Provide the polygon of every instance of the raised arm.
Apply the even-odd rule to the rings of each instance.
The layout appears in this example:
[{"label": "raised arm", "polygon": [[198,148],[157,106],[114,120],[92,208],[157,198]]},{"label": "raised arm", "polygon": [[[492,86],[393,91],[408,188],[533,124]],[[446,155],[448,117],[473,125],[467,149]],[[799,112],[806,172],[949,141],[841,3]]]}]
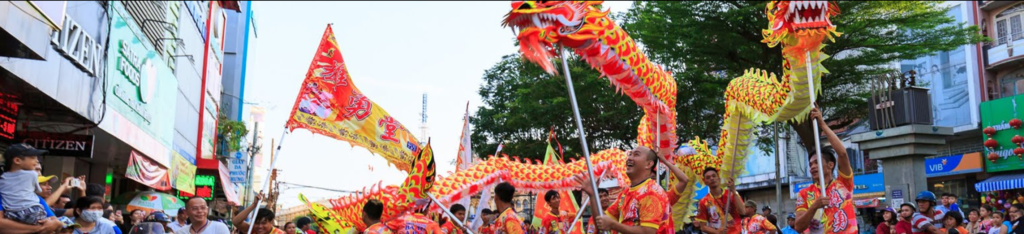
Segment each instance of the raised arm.
[{"label": "raised arm", "polygon": [[235,215],[232,219],[232,224],[241,231],[243,229],[248,230],[248,224],[244,222],[247,217],[256,209],[256,206],[262,198],[262,193],[256,195],[254,201],[242,211]]},{"label": "raised arm", "polygon": [[823,119],[822,115],[819,109],[816,107],[811,110],[810,116],[817,121],[819,126],[831,145],[835,151],[838,169],[841,176],[852,176],[853,174],[852,167],[845,147],[840,139],[834,133]]},{"label": "raised arm", "polygon": [[[674,191],[684,191],[689,181],[689,179],[685,172],[676,166],[673,162],[668,160],[660,154],[658,154],[658,157],[661,162],[667,165],[667,166],[678,180],[676,184],[673,187]],[[677,201],[670,201],[671,203],[675,203]]]}]

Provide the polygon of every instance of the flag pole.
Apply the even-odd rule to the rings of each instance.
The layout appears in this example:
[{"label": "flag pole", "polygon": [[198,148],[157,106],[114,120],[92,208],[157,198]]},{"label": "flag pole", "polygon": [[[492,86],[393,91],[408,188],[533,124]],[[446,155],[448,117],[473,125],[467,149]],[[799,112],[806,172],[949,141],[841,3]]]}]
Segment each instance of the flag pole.
[{"label": "flag pole", "polygon": [[[568,52],[563,47],[562,52],[562,63],[568,91],[578,129],[577,129],[580,136],[580,139],[586,160],[587,170],[590,177],[590,180],[593,191],[596,193],[598,189],[592,163],[591,161],[589,149],[584,131],[576,97],[574,93],[574,89],[567,58]],[[598,211],[603,210],[603,208],[599,198],[595,202]],[[601,212],[597,212],[596,216],[601,216]]]},{"label": "flag pole", "polygon": [[[288,132],[288,128],[289,127],[285,126],[280,139],[281,139],[277,146],[273,155],[275,155],[278,157],[274,157],[268,170],[268,175],[271,173],[276,164],[280,158],[280,153],[286,136]],[[247,234],[251,234],[253,227],[255,224],[255,218],[258,212],[258,210],[253,210],[248,219],[251,222],[248,229]],[[268,176],[264,180],[264,184],[262,189],[257,194],[261,193],[269,188],[270,183],[269,182],[270,176]],[[256,201],[256,205],[255,208],[257,209],[265,198]]]},{"label": "flag pole", "polygon": [[[450,220],[454,221],[455,223],[461,227],[463,227],[468,234],[473,234],[475,233],[468,229],[470,229],[470,228],[463,224],[463,222],[456,217],[447,209],[444,209],[445,206],[439,201],[434,196],[434,195],[427,193],[428,197],[441,208],[439,209],[442,210],[444,214],[448,216]],[[428,209],[429,211],[429,206]]]},{"label": "flag pole", "polygon": [[[820,131],[818,123],[813,117],[810,121],[812,121],[814,133],[814,139],[816,152],[816,156],[818,161],[818,168],[819,180],[820,182],[819,187],[823,196],[828,194],[826,192],[826,187],[824,174],[822,157],[821,154]],[[810,80],[808,85],[810,92],[811,105],[816,105],[816,95],[814,85],[813,68],[812,68],[810,52],[807,52],[805,59],[805,65],[807,68],[807,75]]]}]

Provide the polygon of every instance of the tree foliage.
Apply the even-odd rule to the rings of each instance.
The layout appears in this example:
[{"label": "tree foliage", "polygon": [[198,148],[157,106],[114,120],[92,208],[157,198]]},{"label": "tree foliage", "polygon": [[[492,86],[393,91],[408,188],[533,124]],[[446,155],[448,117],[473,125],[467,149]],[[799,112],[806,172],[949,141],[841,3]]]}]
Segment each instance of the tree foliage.
[{"label": "tree foliage", "polygon": [[[502,153],[523,158],[542,159],[547,146],[546,139],[552,127],[565,152],[566,157],[574,158],[583,154],[564,76],[558,75],[548,75],[538,66],[523,60],[518,54],[504,56],[498,64],[485,71],[483,84],[479,91],[484,103],[470,119],[474,129],[471,137],[474,147],[481,157],[493,154],[499,143],[504,142]],[[636,129],[643,112],[626,96],[618,94],[608,81],[599,78],[599,73],[579,59],[571,58],[569,63],[574,87],[591,153],[604,149],[628,147],[635,143]]]},{"label": "tree foliage", "polygon": [[[665,64],[670,70],[684,70],[675,78],[691,88],[679,88],[679,100],[696,102],[693,111],[712,112],[719,117],[723,112],[723,93],[729,79],[740,76],[745,68],[761,68],[781,75],[782,60],[781,47],[771,48],[760,42],[762,38],[761,30],[769,26],[764,11],[767,1],[638,1],[623,15],[623,28],[642,44],[648,56],[657,62]],[[822,92],[818,100],[828,121],[834,121],[832,128],[845,127],[857,119],[866,117],[869,77],[892,70],[896,62],[954,49],[960,46],[989,40],[978,33],[978,27],[957,23],[945,13],[950,10],[933,1],[837,1],[842,13],[831,19],[843,35],[825,47],[823,52],[833,56],[822,64],[831,72],[822,78]],[[680,129],[712,126],[707,121],[720,121],[720,117],[694,120],[688,120],[680,108]],[[791,124],[803,140],[813,137],[810,120],[800,125]],[[718,139],[717,133],[699,137]],[[804,141],[805,147],[813,147],[813,141]],[[765,137],[762,146],[771,141]],[[715,74],[724,75],[716,79]],[[685,139],[689,136],[679,134]]]}]

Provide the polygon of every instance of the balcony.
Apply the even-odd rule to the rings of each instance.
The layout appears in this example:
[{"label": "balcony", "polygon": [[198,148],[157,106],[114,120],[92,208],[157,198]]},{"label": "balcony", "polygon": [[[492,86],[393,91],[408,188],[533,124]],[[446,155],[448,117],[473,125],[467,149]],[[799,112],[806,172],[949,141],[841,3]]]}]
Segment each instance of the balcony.
[{"label": "balcony", "polygon": [[998,44],[992,45],[987,45],[988,49],[986,51],[986,69],[992,71],[1002,70],[1011,67],[1016,67],[1024,61],[1024,37],[1013,37],[1017,39],[1009,42],[1009,38],[1001,38],[997,40]]},{"label": "balcony", "polygon": [[991,11],[997,9],[1013,4],[1018,3],[1017,1],[982,1],[982,2],[979,6],[981,10],[987,11]]}]

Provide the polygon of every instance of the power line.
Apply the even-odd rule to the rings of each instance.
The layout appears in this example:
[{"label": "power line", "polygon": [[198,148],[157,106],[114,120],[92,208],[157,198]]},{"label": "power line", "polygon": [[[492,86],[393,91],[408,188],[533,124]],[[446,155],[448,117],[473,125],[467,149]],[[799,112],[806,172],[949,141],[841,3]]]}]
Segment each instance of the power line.
[{"label": "power line", "polygon": [[344,190],[328,188],[306,185],[292,183],[281,181],[279,183],[289,188],[309,188],[322,190],[335,192],[346,193],[351,193],[360,194],[363,192],[361,191]]}]

